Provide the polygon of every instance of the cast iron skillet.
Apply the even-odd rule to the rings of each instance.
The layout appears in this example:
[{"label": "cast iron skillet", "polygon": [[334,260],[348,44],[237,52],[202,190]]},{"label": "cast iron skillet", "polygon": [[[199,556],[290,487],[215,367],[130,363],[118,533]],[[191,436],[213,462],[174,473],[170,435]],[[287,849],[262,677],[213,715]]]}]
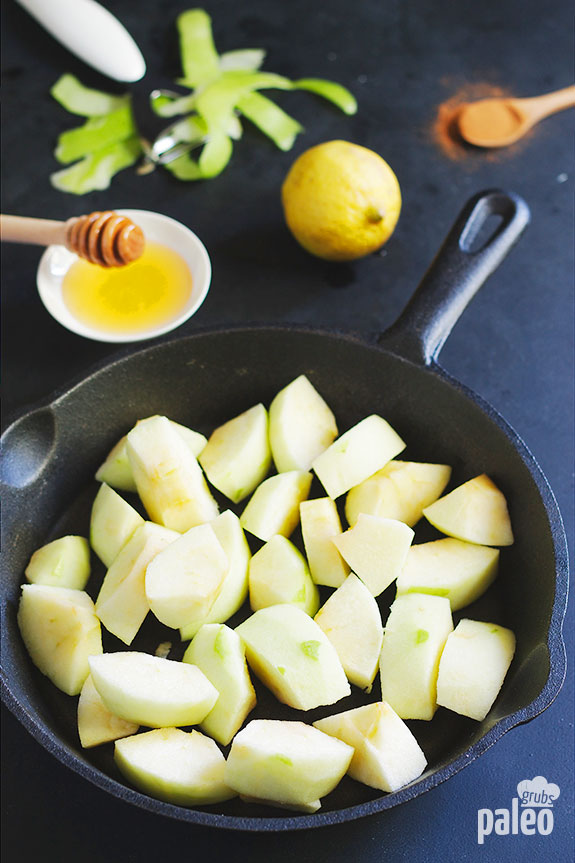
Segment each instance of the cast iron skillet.
[{"label": "cast iron skillet", "polygon": [[[529,221],[529,209],[520,198],[496,190],[478,194],[465,207],[419,288],[399,320],[373,344],[333,332],[270,326],[202,332],[121,357],[15,421],[3,435],[4,551],[2,578],[2,693],[7,704],[28,730],[56,757],[101,788],[144,809],[193,823],[233,829],[276,831],[321,826],[358,818],[407,801],[450,777],[496,742],[504,732],[542,712],[559,692],[565,673],[565,653],[561,633],[568,579],[565,536],[557,506],[542,472],[521,439],[490,406],[443,371],[435,362],[441,346],[469,300],[507,254]],[[301,373],[306,373],[334,410],[341,432],[374,411],[385,417],[408,443],[401,458],[452,464],[452,486],[486,471],[507,496],[517,542],[502,552],[500,577],[482,598],[455,615],[496,622],[511,627],[517,635],[517,651],[500,696],[481,724],[440,708],[432,722],[409,722],[430,763],[422,777],[393,794],[381,794],[346,777],[314,816],[232,802],[193,811],[154,800],[128,787],[114,766],[111,744],[82,752],[76,735],[76,701],[57,691],[31,664],[17,631],[16,610],[24,568],[32,551],[47,540],[69,532],[86,534],[90,507],[95,491],[94,472],[110,447],[141,417],[160,412],[205,433],[261,400],[267,405],[279,389]],[[258,705],[251,717],[294,718],[310,720],[370,701],[359,691],[336,705],[303,714],[283,707],[257,681]],[[131,648],[153,652],[161,640],[174,641],[171,658],[181,658],[184,648],[176,634],[149,617]],[[495,215],[501,223],[477,252],[471,249],[479,231]],[[416,527],[416,542],[439,536],[422,522]],[[104,571],[96,566],[87,589],[95,596]],[[391,587],[379,598],[384,621],[395,590]],[[105,632],[104,649],[122,649],[122,645]],[[311,496],[323,494],[318,483]],[[379,696],[377,679],[372,700]]]}]

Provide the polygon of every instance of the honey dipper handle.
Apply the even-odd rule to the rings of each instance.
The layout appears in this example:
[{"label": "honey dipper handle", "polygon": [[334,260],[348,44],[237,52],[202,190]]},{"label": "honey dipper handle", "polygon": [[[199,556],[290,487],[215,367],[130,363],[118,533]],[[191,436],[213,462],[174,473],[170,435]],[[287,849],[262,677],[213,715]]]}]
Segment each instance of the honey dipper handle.
[{"label": "honey dipper handle", "polygon": [[0,215],[0,236],[2,241],[32,244],[46,246],[54,244],[66,245],[66,223],[61,221],[6,215]]},{"label": "honey dipper handle", "polygon": [[145,238],[142,230],[129,219],[112,211],[98,212],[71,218],[65,222],[7,215],[0,216],[0,240],[7,241],[43,245],[62,245],[91,263],[104,267],[115,266],[124,266],[134,261],[142,255],[145,245]]}]

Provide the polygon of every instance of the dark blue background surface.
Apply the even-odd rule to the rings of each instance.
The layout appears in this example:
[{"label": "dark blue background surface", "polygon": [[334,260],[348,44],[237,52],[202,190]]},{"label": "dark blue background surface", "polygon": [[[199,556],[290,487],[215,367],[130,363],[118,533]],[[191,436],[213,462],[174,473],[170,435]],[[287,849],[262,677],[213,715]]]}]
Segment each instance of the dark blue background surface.
[{"label": "dark blue background surface", "polygon": [[[302,0],[244,3],[209,2],[218,48],[267,47],[266,69],[287,75],[331,77],[350,87],[358,97],[359,113],[350,119],[308,94],[281,94],[277,100],[307,127],[290,153],[282,154],[254,130],[247,128],[224,175],[205,184],[179,184],[162,172],[139,178],[130,169],[115,179],[110,190],[79,199],[51,190],[47,175],[57,167],[51,154],[56,135],[74,121],[48,97],[48,88],[65,70],[77,73],[87,85],[111,88],[57,45],[13,3],[4,4],[3,212],[63,219],[93,209],[125,206],[159,210],[189,224],[206,243],[214,266],[212,289],[202,309],[179,333],[232,321],[294,321],[370,334],[385,329],[400,312],[466,198],[481,188],[500,186],[520,193],[531,206],[533,218],[526,236],[464,314],[441,354],[442,365],[494,405],[521,435],[539,461],[557,497],[571,540],[573,532],[573,111],[548,119],[521,143],[494,158],[480,151],[454,162],[441,153],[431,133],[437,106],[470,81],[488,82],[521,97],[568,85],[574,75],[571,4],[487,0],[474,6],[429,0],[310,4]],[[564,626],[569,660],[568,678],[554,705],[530,724],[514,729],[470,767],[417,800],[376,817],[334,828],[277,836],[220,833],[166,820],[130,807],[88,784],[47,754],[3,708],[3,840],[6,863],[42,858],[51,861],[146,861],[202,855],[229,860],[381,861],[569,860],[573,858],[573,603]],[[405,199],[399,226],[384,252],[352,265],[332,266],[310,257],[298,248],[283,226],[279,197],[280,184],[295,156],[315,143],[334,138],[351,140],[380,152],[397,172]],[[80,339],[54,323],[37,298],[34,273],[41,252],[33,247],[3,247],[4,359],[5,412],[17,411],[115,351],[110,347]],[[477,810],[509,808],[518,781],[541,774],[562,788],[550,836],[490,836],[481,848],[477,843]],[[174,18],[187,4],[170,0],[110,0],[107,4],[132,31],[148,59],[147,89],[178,74]]]}]

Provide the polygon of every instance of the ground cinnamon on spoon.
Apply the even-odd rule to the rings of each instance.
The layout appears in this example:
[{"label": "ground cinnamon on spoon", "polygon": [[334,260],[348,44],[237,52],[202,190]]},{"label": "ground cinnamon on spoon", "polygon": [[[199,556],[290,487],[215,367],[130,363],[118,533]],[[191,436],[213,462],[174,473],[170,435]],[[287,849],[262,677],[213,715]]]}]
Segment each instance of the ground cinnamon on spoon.
[{"label": "ground cinnamon on spoon", "polygon": [[[461,88],[451,97],[439,105],[432,129],[434,139],[444,155],[454,160],[461,160],[468,159],[478,153],[478,149],[467,144],[460,135],[458,124],[459,115],[466,104],[482,99],[491,98],[509,98],[511,94],[498,87],[481,82],[467,85]],[[488,119],[491,130],[497,125],[498,131],[511,131],[516,121],[505,106],[500,106],[501,110]],[[481,159],[492,161],[501,158],[503,151],[489,151],[481,150]]]},{"label": "ground cinnamon on spoon", "polygon": [[485,101],[479,105],[473,106],[473,110],[467,111],[465,115],[465,126],[461,125],[462,130],[471,140],[475,139],[487,142],[495,142],[503,140],[516,133],[522,123],[522,115],[506,102],[495,102]]}]

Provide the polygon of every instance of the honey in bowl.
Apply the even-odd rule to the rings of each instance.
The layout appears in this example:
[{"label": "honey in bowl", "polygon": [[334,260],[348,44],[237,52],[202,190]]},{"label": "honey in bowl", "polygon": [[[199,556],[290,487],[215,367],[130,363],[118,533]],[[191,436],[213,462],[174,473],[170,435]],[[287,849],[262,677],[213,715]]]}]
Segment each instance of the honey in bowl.
[{"label": "honey in bowl", "polygon": [[127,266],[116,268],[104,268],[79,259],[72,264],[62,281],[62,298],[70,313],[80,322],[92,328],[108,333],[132,335],[154,330],[173,321],[185,310],[192,294],[192,276],[188,266],[181,256],[171,248],[149,241],[141,257]]}]

